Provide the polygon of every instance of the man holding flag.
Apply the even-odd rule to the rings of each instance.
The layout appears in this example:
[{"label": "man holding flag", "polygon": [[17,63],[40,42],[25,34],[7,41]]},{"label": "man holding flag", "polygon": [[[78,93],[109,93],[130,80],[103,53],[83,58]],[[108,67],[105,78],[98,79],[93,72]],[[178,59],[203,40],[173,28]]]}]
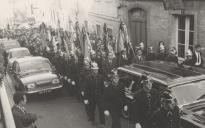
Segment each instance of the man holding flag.
[{"label": "man holding flag", "polygon": [[[121,22],[120,25],[119,30],[118,37],[116,45],[116,49],[118,64],[118,66],[122,66],[126,64],[128,64],[129,60],[128,62],[128,57],[129,59],[131,58],[127,56],[129,55],[130,56],[133,54],[134,57],[135,55],[135,53],[134,52],[131,44],[129,38],[126,25],[124,24],[126,23]],[[123,62],[126,61],[126,63]],[[132,54],[131,53],[132,51]]]}]

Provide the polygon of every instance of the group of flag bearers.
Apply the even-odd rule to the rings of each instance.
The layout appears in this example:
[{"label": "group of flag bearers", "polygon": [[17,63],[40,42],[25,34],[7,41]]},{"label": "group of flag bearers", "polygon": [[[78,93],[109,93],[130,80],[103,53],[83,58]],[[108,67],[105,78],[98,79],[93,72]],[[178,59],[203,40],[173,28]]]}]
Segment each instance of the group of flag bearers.
[{"label": "group of flag bearers", "polygon": [[[95,126],[95,112],[96,106],[99,110],[100,127],[104,127],[106,123],[105,120],[105,115],[110,115],[112,119],[112,128],[121,128],[121,113],[122,109],[127,110],[127,107],[124,103],[125,98],[124,93],[125,91],[116,69],[118,67],[133,63],[137,63],[149,60],[166,60],[171,62],[178,63],[176,48],[172,47],[170,50],[168,56],[165,47],[165,43],[162,41],[159,42],[159,50],[157,54],[154,52],[153,47],[149,47],[147,53],[145,53],[145,47],[143,42],[139,43],[138,47],[133,47],[129,39],[126,26],[122,21],[120,24],[117,41],[113,45],[113,41],[110,40],[108,34],[106,24],[104,26],[103,39],[96,39],[93,41],[89,39],[89,34],[84,27],[80,30],[79,24],[77,21],[74,28],[74,31],[69,32],[59,29],[55,31],[48,29],[43,23],[38,31],[44,35],[44,36],[41,42],[46,41],[46,45],[41,43],[38,47],[32,45],[28,43],[24,43],[24,46],[28,47],[34,55],[41,55],[47,57],[55,67],[57,72],[63,83],[65,88],[68,90],[70,95],[75,96],[85,104],[85,109],[89,121]],[[152,84],[150,80],[149,74],[143,74],[142,77],[142,81],[139,88],[134,97],[135,102],[132,118],[129,120],[138,127],[147,128],[175,128],[179,127],[179,111],[175,102],[170,95],[170,92],[168,91],[160,95],[152,88]],[[204,64],[202,58],[201,60],[200,47],[198,44],[194,53],[190,50],[187,54],[187,59],[182,64],[199,66]],[[197,56],[189,58],[189,56],[194,54]],[[30,38],[26,37],[28,41]]]}]

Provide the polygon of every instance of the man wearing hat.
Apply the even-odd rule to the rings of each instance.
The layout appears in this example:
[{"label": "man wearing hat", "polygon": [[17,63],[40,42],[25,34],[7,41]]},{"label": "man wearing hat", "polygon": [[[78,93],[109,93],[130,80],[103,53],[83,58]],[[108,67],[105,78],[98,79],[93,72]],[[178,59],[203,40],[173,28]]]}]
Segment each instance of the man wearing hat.
[{"label": "man wearing hat", "polygon": [[141,126],[143,128],[152,128],[152,117],[154,112],[158,109],[160,105],[159,101],[160,101],[158,92],[153,88],[152,87],[152,82],[148,74],[146,73],[144,73],[141,78],[142,82],[141,81],[142,87],[139,91],[138,91],[135,93],[134,98],[135,101],[133,105],[134,105],[134,109],[135,108],[133,113],[134,119],[135,124],[136,122],[136,126]]},{"label": "man wearing hat", "polygon": [[154,118],[152,118],[156,121],[154,121],[157,128],[179,128],[180,126],[180,114],[179,109],[177,105],[175,98],[174,100],[173,97],[169,94],[172,93],[168,90],[166,90],[161,96],[161,106],[159,110],[158,110],[154,116]]},{"label": "man wearing hat", "polygon": [[104,114],[108,116],[109,115],[111,115],[112,121],[112,128],[121,128],[121,123],[120,119],[121,115],[121,111],[123,107],[124,99],[125,95],[124,97],[123,85],[122,87],[119,83],[119,76],[117,72],[115,71],[114,71],[110,79],[112,80],[108,80],[110,84],[107,86],[105,88],[103,100],[104,100]]},{"label": "man wearing hat", "polygon": [[104,78],[98,73],[99,69],[97,63],[92,63],[91,66],[91,73],[86,79],[84,90],[84,102],[89,108],[89,118],[93,125],[94,123],[95,125],[95,111],[96,107],[98,107],[99,113],[100,125],[103,126],[105,125],[105,119],[103,111],[102,102],[102,98],[104,91]]}]

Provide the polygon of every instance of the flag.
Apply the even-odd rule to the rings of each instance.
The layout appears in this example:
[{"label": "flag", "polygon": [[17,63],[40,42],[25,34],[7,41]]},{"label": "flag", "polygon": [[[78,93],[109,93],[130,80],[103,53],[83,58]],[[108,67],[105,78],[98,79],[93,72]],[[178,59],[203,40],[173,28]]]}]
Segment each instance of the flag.
[{"label": "flag", "polygon": [[118,37],[116,45],[117,45],[116,48],[116,52],[119,53],[124,50],[126,50],[124,45],[125,41],[125,39],[123,31],[120,29],[118,35]]},{"label": "flag", "polygon": [[76,46],[80,49],[81,49],[82,52],[83,50],[83,35],[80,30],[79,24],[78,20],[75,24],[75,27],[76,39],[77,37],[76,42]]},{"label": "flag", "polygon": [[82,31],[84,35],[82,36],[84,36],[83,39],[83,48],[82,52],[84,56],[84,58],[89,58],[90,60],[90,53],[93,49],[92,50],[92,45],[91,45],[89,37],[87,32],[86,32],[84,27],[83,26]]},{"label": "flag", "polygon": [[108,53],[109,52],[108,49],[109,51],[108,46],[108,32],[106,23],[105,22],[103,29],[103,43],[105,52]]}]

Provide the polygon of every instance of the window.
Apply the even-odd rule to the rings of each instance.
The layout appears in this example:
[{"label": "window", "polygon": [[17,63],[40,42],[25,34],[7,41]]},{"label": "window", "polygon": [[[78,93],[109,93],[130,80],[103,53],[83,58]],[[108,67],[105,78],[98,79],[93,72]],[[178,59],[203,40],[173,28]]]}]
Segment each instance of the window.
[{"label": "window", "polygon": [[181,58],[185,58],[185,54],[188,49],[191,49],[193,52],[194,38],[194,16],[190,15],[178,15],[177,18],[178,21],[177,26],[177,40],[178,56]]}]

